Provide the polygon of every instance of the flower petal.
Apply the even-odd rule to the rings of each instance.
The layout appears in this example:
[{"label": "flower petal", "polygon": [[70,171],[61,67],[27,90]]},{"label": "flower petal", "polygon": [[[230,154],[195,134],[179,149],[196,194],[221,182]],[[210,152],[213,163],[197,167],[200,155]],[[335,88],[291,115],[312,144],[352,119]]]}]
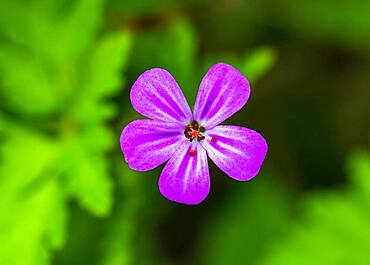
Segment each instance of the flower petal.
[{"label": "flower petal", "polygon": [[163,69],[156,68],[146,71],[140,75],[132,87],[130,95],[131,101],[134,108],[137,112],[149,118],[156,120],[175,122],[179,123],[186,124],[191,120],[192,115],[191,110],[181,90],[175,80],[170,73]]},{"label": "flower petal", "polygon": [[231,66],[223,63],[219,63],[212,66],[204,77],[200,85],[194,109],[194,119],[201,123],[206,129],[210,129],[219,124],[231,116],[243,107],[246,103],[249,97],[250,91],[249,81],[237,70]]},{"label": "flower petal", "polygon": [[183,135],[184,128],[176,124],[167,122],[150,120],[135,120],[127,125],[122,132],[120,139],[121,148],[125,158],[130,168],[140,171],[146,171],[154,168],[160,165],[169,159],[177,149],[182,140],[188,142]]},{"label": "flower petal", "polygon": [[232,178],[241,181],[245,181],[249,180],[257,175],[266,155],[268,146],[264,138],[256,131],[246,128],[235,126],[222,125],[206,131],[208,136],[206,139],[200,142],[202,146],[206,149],[209,156],[219,168]]},{"label": "flower petal", "polygon": [[[197,204],[203,201],[208,195],[210,188],[210,179],[206,151],[198,144],[193,145],[190,141],[182,143],[182,144],[165,166],[159,178],[159,188],[162,195],[168,199],[179,203],[188,204]],[[191,154],[189,150],[195,150],[195,153]]]}]

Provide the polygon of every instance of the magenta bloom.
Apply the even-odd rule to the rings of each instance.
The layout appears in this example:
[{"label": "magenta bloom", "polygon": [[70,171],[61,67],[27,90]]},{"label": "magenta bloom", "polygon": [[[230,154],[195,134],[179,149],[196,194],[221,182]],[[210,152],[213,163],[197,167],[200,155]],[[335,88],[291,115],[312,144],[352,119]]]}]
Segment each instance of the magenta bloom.
[{"label": "magenta bloom", "polygon": [[219,63],[212,66],[201,82],[198,93],[193,114],[177,82],[166,70],[157,68],[149,70],[140,75],[132,87],[130,96],[133,107],[139,113],[149,118],[144,120],[135,120],[125,127],[120,138],[121,149],[130,168],[140,171],[150,170],[169,160],[162,171],[159,180],[159,188],[162,195],[168,199],[182,204],[197,204],[203,201],[209,193],[210,187],[210,180],[207,156],[224,172],[232,178],[241,181],[246,181],[256,176],[262,164],[267,151],[267,144],[263,137],[256,131],[243,127],[219,124],[241,109],[246,103],[250,94],[249,82],[241,73],[231,66],[223,63]]}]

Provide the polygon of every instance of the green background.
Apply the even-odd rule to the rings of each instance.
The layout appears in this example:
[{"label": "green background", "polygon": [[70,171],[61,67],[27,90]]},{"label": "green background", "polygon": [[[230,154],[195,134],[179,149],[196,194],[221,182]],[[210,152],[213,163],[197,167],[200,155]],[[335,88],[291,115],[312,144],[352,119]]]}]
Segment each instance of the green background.
[{"label": "green background", "polygon": [[[192,1],[174,0],[111,0],[0,0],[0,264],[184,264],[339,265],[370,265],[370,193],[369,116],[370,82],[369,1],[217,0]],[[221,61],[232,64],[251,81],[251,96],[247,105],[226,122],[256,129],[264,135],[269,145],[268,153],[259,175],[250,182],[238,182],[229,178],[210,162],[212,187],[208,198],[198,206],[185,206],[170,202],[161,196],[156,186],[161,167],[146,173],[131,171],[125,163],[119,145],[119,135],[129,121],[141,117],[133,111],[129,98],[129,90],[136,78],[145,70],[155,67],[165,68],[172,73],[192,106],[201,79],[211,65]]]}]

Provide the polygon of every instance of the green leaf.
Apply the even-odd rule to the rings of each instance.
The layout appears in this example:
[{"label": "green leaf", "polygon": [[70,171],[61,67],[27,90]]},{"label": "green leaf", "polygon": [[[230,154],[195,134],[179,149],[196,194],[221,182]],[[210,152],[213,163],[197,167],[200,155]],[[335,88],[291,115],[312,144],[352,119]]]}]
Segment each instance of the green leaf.
[{"label": "green leaf", "polygon": [[[103,0],[77,0],[73,4],[65,6],[71,7],[67,10],[65,19],[57,18],[57,26],[59,30],[52,32],[57,42],[58,51],[55,53],[61,63],[66,62],[67,59],[74,60],[78,59],[90,48],[96,37],[96,34],[101,27],[103,6]],[[60,8],[55,10],[58,12]]]},{"label": "green leaf", "polygon": [[67,4],[60,1],[36,0],[26,2],[17,0],[3,0],[0,4],[0,21],[4,26],[0,28],[0,33],[6,36],[8,41],[15,44],[39,58],[47,59],[55,65],[67,64],[81,55],[87,49],[94,39],[100,23],[102,8],[102,0],[75,0],[71,1]]},{"label": "green leaf", "polygon": [[0,183],[6,183],[6,191],[16,191],[24,188],[34,182],[49,168],[46,166],[56,160],[59,150],[59,146],[49,139],[38,133],[23,126],[15,125],[4,120],[5,128],[4,127],[3,138],[4,142],[1,146],[0,150],[1,154]]},{"label": "green leaf", "polygon": [[0,96],[4,99],[3,104],[10,108],[22,113],[46,113],[58,107],[59,103],[57,95],[58,90],[53,87],[54,82],[53,77],[53,72],[44,65],[38,58],[14,48],[7,46],[0,46],[0,72],[2,87],[0,91]]},{"label": "green leaf", "polygon": [[204,60],[202,67],[203,74],[205,74],[212,65],[219,62],[223,62],[229,64],[233,66],[241,72],[249,80],[252,85],[257,81],[264,75],[273,67],[277,60],[277,51],[270,47],[266,47],[262,46],[251,51],[242,56],[237,55],[232,53],[228,53],[213,55],[208,55]]},{"label": "green leaf", "polygon": [[[101,0],[52,1],[46,0],[36,0],[31,2],[3,0],[0,4],[0,21],[8,25],[0,29],[2,41],[0,52],[0,94],[1,100],[0,107],[6,108],[12,116],[0,113],[0,184],[3,188],[0,197],[0,264],[50,264],[52,251],[62,247],[66,238],[66,224],[69,214],[66,204],[69,199],[74,199],[83,207],[99,217],[109,213],[112,205],[112,197],[113,186],[107,153],[111,150],[114,140],[111,129],[106,124],[114,113],[114,106],[107,98],[117,94],[122,85],[122,74],[130,51],[131,35],[127,32],[117,32],[95,40],[102,10]],[[15,17],[19,19],[18,23],[13,23]],[[1,8],[7,8],[8,12]]]},{"label": "green leaf", "polygon": [[0,71],[3,88],[1,92],[2,102],[6,108],[14,112],[25,114],[31,116],[38,116],[57,112],[67,105],[77,85],[80,61],[85,53],[90,49],[99,27],[102,8],[102,0],[77,0],[67,5],[61,3],[57,1],[37,0],[28,2],[3,0],[0,4],[0,20],[5,26],[0,28],[0,34],[4,35],[0,52]]},{"label": "green leaf", "polygon": [[112,204],[112,181],[109,174],[108,168],[108,164],[103,154],[89,152],[90,150],[77,141],[72,141],[69,145],[65,147],[65,171],[68,176],[66,191],[69,195],[76,199],[82,207],[87,209],[96,215],[101,216],[108,214]]},{"label": "green leaf", "polygon": [[[2,228],[0,239],[1,244],[0,257],[1,264],[47,264],[49,259],[49,253],[52,248],[59,247],[64,239],[65,219],[53,220],[49,218],[56,212],[55,208],[58,208],[65,201],[60,201],[57,196],[58,188],[55,182],[50,181],[36,191],[29,197],[25,197],[13,200],[9,202],[8,207],[1,207],[1,211],[6,214],[2,216],[0,224]],[[59,212],[58,215],[66,213],[64,212]]]},{"label": "green leaf", "polygon": [[2,188],[0,199],[0,264],[47,264],[50,249],[59,247],[63,244],[65,237],[65,227],[67,215],[63,193],[61,193],[56,177],[58,173],[54,168],[59,154],[59,146],[37,133],[22,127],[15,127],[7,124],[4,134],[4,143],[1,147],[0,154],[0,184]]},{"label": "green leaf", "polygon": [[267,47],[262,47],[255,50],[251,53],[246,56],[242,63],[241,71],[248,79],[250,82],[254,83],[268,71],[275,63],[277,59],[277,54],[275,50],[271,48]]},{"label": "green leaf", "polygon": [[355,186],[360,192],[366,196],[370,203],[370,158],[369,154],[362,150],[363,151],[358,151],[353,154],[350,158],[348,165],[348,168],[349,172],[352,172],[352,180]]},{"label": "green leaf", "polygon": [[72,135],[66,138],[65,153],[66,168],[68,177],[68,192],[79,201],[81,205],[99,216],[106,215],[110,210],[112,202],[112,182],[110,178],[108,162],[105,156],[105,154],[113,144],[113,136],[109,130],[104,126],[104,122],[113,115],[111,110],[114,106],[107,101],[107,97],[115,95],[122,86],[122,73],[126,64],[131,44],[131,35],[127,32],[117,32],[103,37],[97,44],[91,55],[91,59],[87,65],[81,88],[67,119],[71,120],[76,125],[71,127]]},{"label": "green leaf", "polygon": [[99,96],[110,96],[116,94],[120,89],[122,82],[122,71],[128,60],[129,50],[131,49],[132,35],[127,31],[118,32],[112,33],[102,38],[97,45],[92,57],[90,65],[89,78],[90,83],[86,82],[88,86],[91,85],[90,89]]},{"label": "green leaf", "polygon": [[115,112],[114,106],[105,102],[106,98],[115,95],[122,87],[123,81],[122,73],[125,69],[132,44],[132,37],[130,33],[125,30],[120,32],[112,33],[102,38],[96,45],[94,50],[92,51],[91,58],[84,73],[82,84],[71,111],[74,119],[84,123],[89,123],[103,120],[112,117]]}]

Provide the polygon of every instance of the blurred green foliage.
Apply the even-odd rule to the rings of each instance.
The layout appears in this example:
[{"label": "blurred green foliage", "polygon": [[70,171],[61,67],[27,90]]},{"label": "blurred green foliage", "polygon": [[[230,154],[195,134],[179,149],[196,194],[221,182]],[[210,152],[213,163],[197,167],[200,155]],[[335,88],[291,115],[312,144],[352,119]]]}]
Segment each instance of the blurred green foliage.
[{"label": "blurred green foliage", "polygon": [[[123,0],[1,0],[0,8],[0,264],[313,264],[369,264],[370,228],[370,160],[368,151],[352,152],[359,147],[365,149],[368,143],[369,53],[368,30],[370,26],[367,12],[369,5],[366,1],[331,1],[307,2],[287,0],[279,1],[215,1],[151,0],[139,1]],[[260,175],[248,183],[232,182],[211,163],[212,187],[211,193],[205,202],[195,207],[178,205],[164,199],[158,192],[157,181],[160,169],[144,173],[135,173],[124,164],[118,141],[123,125],[140,116],[132,110],[129,100],[129,88],[141,72],[154,67],[165,68],[174,75],[192,107],[202,77],[210,66],[220,61],[234,65],[250,80],[252,92],[248,106],[231,118],[229,122],[253,128],[262,132],[269,144],[269,152]],[[344,163],[349,165],[345,175]]]},{"label": "blurred green foliage", "polygon": [[262,47],[257,49],[250,54],[248,54],[242,63],[241,68],[241,72],[247,76],[249,81],[253,84],[261,77],[265,74],[266,71],[272,67],[275,63],[277,59],[277,55],[275,50],[271,48],[267,47]]},{"label": "blurred green foliage", "polygon": [[370,157],[368,153],[362,152],[353,155],[350,159],[350,169],[348,173],[352,182],[350,186],[330,192],[324,191],[314,193],[307,196],[304,200],[300,209],[302,215],[300,220],[294,222],[288,236],[273,244],[266,259],[262,264],[269,264],[273,263],[282,264],[301,264],[305,263],[314,264],[368,264],[370,261],[370,255],[368,251],[370,244],[370,212],[368,211],[370,207],[370,194],[368,189],[370,182]]},{"label": "blurred green foliage", "polygon": [[[67,201],[72,198],[78,201],[80,205],[99,217],[109,213],[112,203],[112,181],[109,176],[109,161],[104,154],[113,147],[114,137],[105,122],[116,114],[116,107],[106,98],[118,93],[122,80],[120,73],[126,63],[131,41],[131,35],[123,30],[97,37],[101,26],[102,5],[101,1],[76,1],[71,5],[62,6],[60,2],[39,0],[27,3],[12,1],[1,1],[2,36],[0,62],[2,88],[1,92],[2,104],[5,112],[2,116],[4,143],[1,148],[0,180],[3,190],[1,198],[1,212],[7,213],[1,221],[1,240],[0,263],[9,264],[42,264],[49,263],[51,249],[62,247],[65,240],[68,215]],[[15,112],[20,119],[13,119],[9,116]]]},{"label": "blurred green foliage", "polygon": [[370,2],[358,0],[352,1],[314,1],[307,5],[306,2],[301,0],[297,1],[283,0],[283,4],[286,9],[285,16],[281,17],[284,23],[288,24],[296,30],[300,34],[304,34],[310,38],[317,38],[325,40],[337,41],[341,43],[352,45],[357,49],[369,49],[369,43],[364,40],[370,27],[370,22],[367,16],[365,15],[370,8]]},{"label": "blurred green foliage", "polygon": [[[264,179],[257,186],[253,183],[247,187],[248,192],[237,193],[223,201],[216,212],[213,215],[205,226],[199,251],[203,259],[203,264],[261,264],[257,261],[266,253],[268,245],[287,233],[289,225],[291,212],[293,205],[292,200],[293,196],[287,187],[279,185],[279,178],[272,176],[267,176],[263,175],[258,177]],[[234,239],[239,237],[239,241]]]},{"label": "blurred green foliage", "polygon": [[369,195],[370,157],[368,153],[361,151],[350,156],[348,173],[352,182],[350,186],[333,191],[320,191],[312,192],[298,201],[292,200],[293,196],[287,187],[283,187],[277,178],[264,176],[264,181],[258,185],[248,187],[249,193],[237,194],[224,202],[216,215],[212,216],[202,238],[204,239],[200,248],[201,253],[206,253],[203,260],[204,264],[243,264],[247,262],[253,264],[366,264],[370,263],[370,256],[367,249],[370,244],[370,232],[369,228],[370,218],[369,210],[370,204]]}]

